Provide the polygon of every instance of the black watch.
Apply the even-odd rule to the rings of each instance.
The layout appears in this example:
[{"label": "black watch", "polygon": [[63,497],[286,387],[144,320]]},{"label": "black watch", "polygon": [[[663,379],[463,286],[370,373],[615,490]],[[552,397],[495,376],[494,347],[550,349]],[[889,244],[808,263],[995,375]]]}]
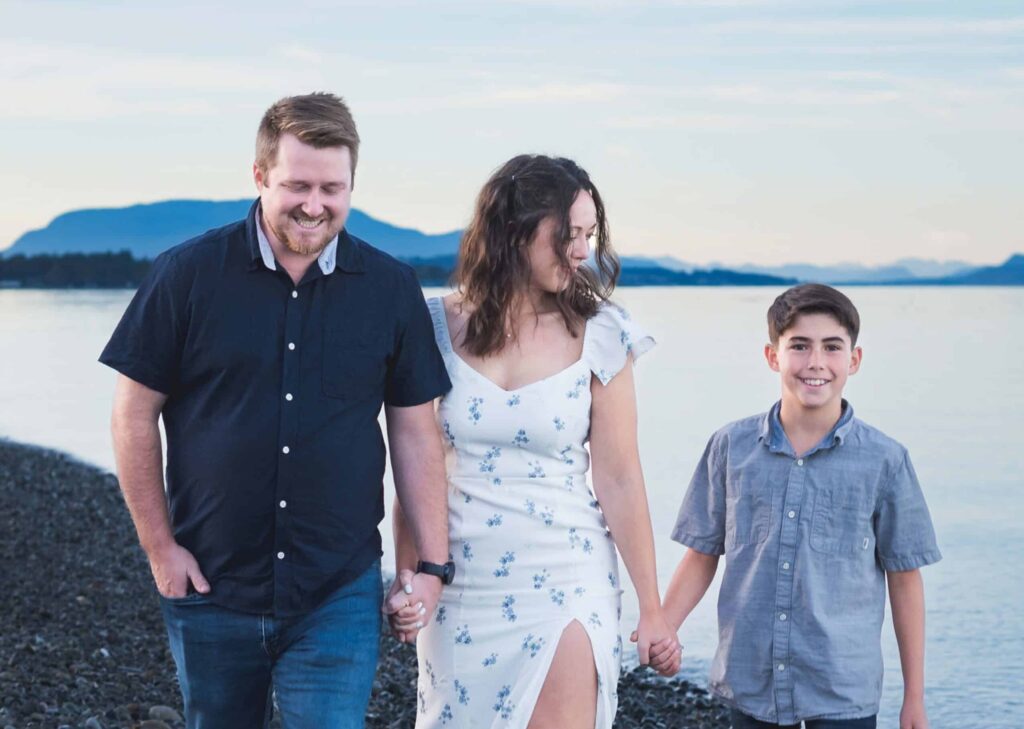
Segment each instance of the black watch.
[{"label": "black watch", "polygon": [[454,579],[455,571],[455,563],[450,560],[442,565],[424,561],[418,561],[416,568],[416,572],[435,576],[441,579],[443,585],[450,585]]}]

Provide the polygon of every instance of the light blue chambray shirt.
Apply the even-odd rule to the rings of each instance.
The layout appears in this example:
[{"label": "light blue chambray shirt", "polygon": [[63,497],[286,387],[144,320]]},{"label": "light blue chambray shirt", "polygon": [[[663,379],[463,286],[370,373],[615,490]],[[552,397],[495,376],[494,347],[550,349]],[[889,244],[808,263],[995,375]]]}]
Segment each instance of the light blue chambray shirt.
[{"label": "light blue chambray shirt", "polygon": [[941,560],[927,506],[905,447],[854,417],[852,408],[844,400],[842,416],[830,433],[807,453],[797,459],[779,421],[779,402],[768,412],[726,425],[711,437],[683,501],[671,538],[702,553],[727,556],[718,602],[719,644],[710,672],[710,690],[728,704],[760,720],[788,725],[815,718],[847,719],[875,715],[879,708],[883,672],[880,638],[885,608],[885,571],[912,570]]}]

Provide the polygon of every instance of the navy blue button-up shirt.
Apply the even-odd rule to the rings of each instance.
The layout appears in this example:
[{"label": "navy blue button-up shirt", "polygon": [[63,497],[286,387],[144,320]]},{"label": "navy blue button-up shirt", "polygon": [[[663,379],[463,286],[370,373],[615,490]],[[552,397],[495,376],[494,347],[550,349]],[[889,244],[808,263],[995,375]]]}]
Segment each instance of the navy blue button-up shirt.
[{"label": "navy blue button-up shirt", "polygon": [[333,272],[323,261],[310,267],[297,287],[280,267],[270,270],[261,252],[255,203],[246,220],[210,232],[160,254],[134,297],[99,360],[141,384],[168,396],[162,412],[167,439],[166,485],[171,523],[177,542],[192,552],[210,583],[213,603],[242,611],[286,616],[306,613],[337,588],[361,574],[382,553],[378,525],[383,517],[384,442],[377,419],[382,405],[414,406],[442,395],[450,386],[421,290],[412,269],[343,231],[337,239]]},{"label": "navy blue button-up shirt", "polygon": [[885,606],[885,571],[906,571],[937,562],[941,557],[923,495],[905,447],[856,418],[846,401],[840,421],[818,445],[797,458],[779,421],[779,402],[768,412],[727,425],[712,436],[681,506],[672,538],[703,553],[727,556],[718,602],[719,646],[711,668],[710,687],[719,698],[761,721],[790,725],[814,718],[853,719],[878,713],[883,673],[880,638]]}]

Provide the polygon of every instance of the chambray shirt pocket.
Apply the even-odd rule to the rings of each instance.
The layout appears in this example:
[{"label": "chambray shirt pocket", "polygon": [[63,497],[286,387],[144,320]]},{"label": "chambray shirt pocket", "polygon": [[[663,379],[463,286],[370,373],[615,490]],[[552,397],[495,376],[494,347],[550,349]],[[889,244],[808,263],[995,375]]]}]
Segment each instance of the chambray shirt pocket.
[{"label": "chambray shirt pocket", "polygon": [[725,549],[730,550],[736,547],[762,543],[767,539],[771,527],[772,509],[772,494],[768,480],[763,473],[742,473],[729,475],[726,491],[726,520]]},{"label": "chambray shirt pocket", "polygon": [[329,397],[344,399],[359,399],[383,396],[384,382],[388,367],[388,355],[385,338],[381,334],[355,321],[354,326],[339,325],[326,325],[324,335],[323,367],[322,380],[324,394]]},{"label": "chambray shirt pocket", "polygon": [[842,555],[854,555],[866,552],[874,554],[875,538],[873,526],[873,504],[861,491],[837,485],[827,485],[819,488],[815,493],[810,532],[810,544],[813,550],[823,553]]}]

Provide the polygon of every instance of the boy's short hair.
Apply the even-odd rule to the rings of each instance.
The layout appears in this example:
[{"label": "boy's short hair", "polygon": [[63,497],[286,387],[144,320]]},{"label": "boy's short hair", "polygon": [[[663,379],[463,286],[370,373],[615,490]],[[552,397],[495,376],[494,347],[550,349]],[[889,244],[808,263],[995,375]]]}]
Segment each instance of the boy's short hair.
[{"label": "boy's short hair", "polygon": [[858,311],[850,299],[838,290],[823,284],[808,283],[795,286],[787,290],[778,296],[768,310],[767,319],[770,342],[775,346],[783,333],[791,327],[800,315],[822,313],[832,316],[849,334],[852,346],[856,346],[860,325],[860,321]]},{"label": "boy's short hair", "polygon": [[306,95],[287,97],[276,102],[265,112],[258,129],[256,143],[256,164],[265,175],[277,161],[279,139],[286,134],[292,134],[305,144],[318,149],[341,146],[349,148],[353,178],[357,162],[360,139],[349,108],[341,98],[325,92],[315,92]]}]

